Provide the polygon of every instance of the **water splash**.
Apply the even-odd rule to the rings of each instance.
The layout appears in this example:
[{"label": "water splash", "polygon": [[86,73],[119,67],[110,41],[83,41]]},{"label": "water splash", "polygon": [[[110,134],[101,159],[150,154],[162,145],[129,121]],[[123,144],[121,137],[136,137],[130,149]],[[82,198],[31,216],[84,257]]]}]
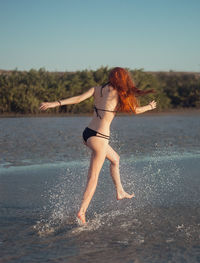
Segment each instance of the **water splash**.
[{"label": "water splash", "polygon": [[84,190],[82,190],[85,183],[83,179],[86,178],[85,173],[85,166],[80,167],[77,165],[76,167],[64,169],[61,169],[60,174],[55,180],[55,184],[53,188],[49,188],[48,184],[47,182],[45,194],[42,196],[46,198],[47,202],[42,211],[40,217],[41,218],[34,227],[39,235],[44,235],[54,233],[64,226],[70,227],[75,224],[75,215],[78,210],[78,206],[80,203],[80,193]]},{"label": "water splash", "polygon": [[161,149],[155,145],[155,150],[151,156],[147,157],[138,157],[133,155],[124,159],[121,157],[121,176],[124,183],[125,188],[130,192],[134,191],[136,196],[136,206],[138,207],[155,204],[157,205],[170,204],[170,195],[174,196],[172,202],[174,202],[175,198],[175,193],[181,190],[179,186],[182,179],[180,172],[180,167],[177,162],[177,160],[173,157],[177,155],[169,148]]}]

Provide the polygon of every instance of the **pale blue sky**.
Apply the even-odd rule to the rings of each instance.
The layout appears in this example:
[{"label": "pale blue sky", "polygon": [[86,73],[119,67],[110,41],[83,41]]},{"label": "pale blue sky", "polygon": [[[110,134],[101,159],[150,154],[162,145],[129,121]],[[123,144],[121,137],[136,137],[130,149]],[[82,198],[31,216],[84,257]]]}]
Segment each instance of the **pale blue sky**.
[{"label": "pale blue sky", "polygon": [[51,71],[71,71],[87,69],[96,69],[102,66],[112,67],[117,66],[127,67],[133,69],[142,68],[146,71],[170,70],[183,71],[200,71],[200,0],[70,0],[0,0],[0,69],[9,69],[28,70],[32,68],[37,69],[43,67]]}]

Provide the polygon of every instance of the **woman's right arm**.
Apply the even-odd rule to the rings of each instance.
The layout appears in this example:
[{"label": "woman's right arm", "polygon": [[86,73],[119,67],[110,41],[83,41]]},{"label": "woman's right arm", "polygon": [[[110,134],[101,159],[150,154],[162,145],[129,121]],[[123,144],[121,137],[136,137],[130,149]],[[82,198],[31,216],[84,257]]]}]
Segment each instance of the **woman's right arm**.
[{"label": "woman's right arm", "polygon": [[93,87],[91,88],[86,92],[80,95],[69,98],[66,99],[53,102],[42,102],[39,109],[41,110],[45,110],[49,108],[53,108],[59,106],[67,105],[72,104],[76,104],[82,102],[84,100],[85,100],[90,97],[94,94],[94,90],[95,88]]},{"label": "woman's right arm", "polygon": [[148,111],[152,110],[156,108],[156,103],[153,99],[153,101],[148,104],[148,105],[141,107],[136,107],[135,112],[137,113],[135,114],[140,114],[145,112]]}]

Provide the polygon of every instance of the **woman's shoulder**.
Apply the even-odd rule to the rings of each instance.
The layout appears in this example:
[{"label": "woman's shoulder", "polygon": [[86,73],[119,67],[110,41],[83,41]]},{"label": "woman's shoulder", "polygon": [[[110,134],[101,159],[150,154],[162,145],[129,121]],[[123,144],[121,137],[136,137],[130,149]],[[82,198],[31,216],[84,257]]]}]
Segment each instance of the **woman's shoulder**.
[{"label": "woman's shoulder", "polygon": [[102,95],[105,94],[109,94],[113,96],[117,96],[118,94],[117,90],[116,89],[115,90],[113,86],[108,83],[106,85],[102,85],[96,86],[94,88],[96,94],[104,96]]},{"label": "woman's shoulder", "polygon": [[110,93],[114,95],[118,95],[118,94],[117,90],[111,85],[109,83],[107,87],[109,92]]},{"label": "woman's shoulder", "polygon": [[116,91],[116,89],[110,84],[107,85],[107,86],[110,91]]}]

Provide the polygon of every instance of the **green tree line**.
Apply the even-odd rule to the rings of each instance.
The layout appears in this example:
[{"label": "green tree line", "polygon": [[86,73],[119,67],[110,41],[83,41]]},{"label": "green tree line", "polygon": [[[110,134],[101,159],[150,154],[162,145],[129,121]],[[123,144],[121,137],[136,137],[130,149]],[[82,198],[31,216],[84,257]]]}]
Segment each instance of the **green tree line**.
[{"label": "green tree line", "polygon": [[[54,101],[78,95],[86,91],[91,87],[101,85],[107,82],[110,69],[107,67],[102,67],[96,70],[87,70],[72,72],[50,72],[42,68],[38,70],[22,71],[15,70],[11,71],[1,71],[0,76],[0,114],[8,113],[39,114],[39,104],[44,101]],[[200,74],[195,73],[157,72],[145,72],[141,69],[133,70],[129,69],[135,84],[138,88],[143,89],[153,88],[156,92],[156,93],[139,98],[141,105],[147,103],[154,98],[158,103],[157,111],[175,108],[185,108],[187,107],[200,108]],[[52,109],[48,109],[48,112],[55,113],[89,113],[93,111],[93,97],[76,105],[70,105],[59,107]]]}]

